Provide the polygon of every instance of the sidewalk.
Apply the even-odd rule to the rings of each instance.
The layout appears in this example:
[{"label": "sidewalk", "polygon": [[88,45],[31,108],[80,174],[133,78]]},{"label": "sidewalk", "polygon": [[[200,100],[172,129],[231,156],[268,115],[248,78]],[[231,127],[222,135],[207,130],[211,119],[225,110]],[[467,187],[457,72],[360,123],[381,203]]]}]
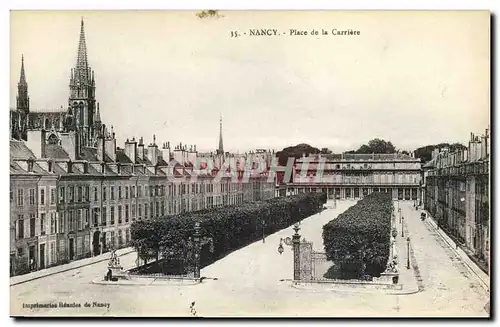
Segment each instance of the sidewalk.
[{"label": "sidewalk", "polygon": [[395,227],[399,234],[395,237],[398,257],[399,282],[403,287],[403,291],[399,294],[415,294],[422,290],[419,272],[418,264],[413,254],[413,249],[411,239],[410,240],[410,269],[407,268],[408,258],[408,252],[407,237],[410,236],[406,222],[404,224],[404,237],[401,236],[401,224],[396,214],[396,220]]},{"label": "sidewalk", "polygon": [[[71,262],[70,263],[56,266],[26,274],[17,276],[10,277],[10,286],[13,286],[41,278],[75,269],[108,260],[110,259],[110,252],[93,257],[79,260]],[[135,251],[133,247],[126,247],[128,248],[123,248],[116,251],[117,255],[120,256],[128,254]]]},{"label": "sidewalk", "polygon": [[430,214],[426,211],[427,216],[426,223],[436,230],[436,233],[447,243],[450,248],[461,260],[464,264],[474,275],[478,277],[481,285],[488,291],[490,291],[490,278],[482,269],[478,267],[474,261],[470,259],[466,252],[461,248],[459,243],[457,247],[456,242],[451,239],[441,228],[437,229],[437,225],[435,221]]}]

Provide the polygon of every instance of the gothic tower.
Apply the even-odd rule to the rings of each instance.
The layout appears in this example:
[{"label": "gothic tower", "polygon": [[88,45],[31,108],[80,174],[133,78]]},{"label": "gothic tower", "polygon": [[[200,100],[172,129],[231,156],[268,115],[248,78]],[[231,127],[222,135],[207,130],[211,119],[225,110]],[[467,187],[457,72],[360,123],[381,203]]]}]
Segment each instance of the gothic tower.
[{"label": "gothic tower", "polygon": [[27,117],[29,113],[29,106],[28,85],[26,81],[25,71],[24,64],[24,56],[22,56],[21,70],[20,75],[20,79],[18,85],[18,93],[16,101],[16,108],[17,122],[13,123],[17,125],[13,130],[15,130],[14,138],[20,139],[27,140],[27,130],[26,132],[27,124]]},{"label": "gothic tower", "polygon": [[71,70],[71,74],[69,88],[70,86],[69,106],[72,110],[72,114],[74,118],[74,124],[76,132],[78,132],[79,141],[82,146],[93,146],[98,132],[93,128],[95,127],[94,120],[96,112],[95,87],[94,73],[91,69],[88,63],[84,27],[84,22],[82,17],[78,49],[76,66]]}]

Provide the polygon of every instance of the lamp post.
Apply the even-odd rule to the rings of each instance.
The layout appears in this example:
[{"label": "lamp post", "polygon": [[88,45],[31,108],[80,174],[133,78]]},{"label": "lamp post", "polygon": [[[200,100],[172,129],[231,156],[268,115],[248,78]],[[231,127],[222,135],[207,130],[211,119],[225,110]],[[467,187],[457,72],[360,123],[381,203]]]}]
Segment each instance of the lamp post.
[{"label": "lamp post", "polygon": [[293,250],[294,254],[294,280],[296,281],[300,280],[300,234],[298,234],[299,230],[300,230],[299,223],[295,223],[294,228],[295,233],[292,237]]},{"label": "lamp post", "polygon": [[265,221],[263,218],[261,222],[262,226],[262,240],[264,244],[265,242]]},{"label": "lamp post", "polygon": [[404,237],[404,217],[402,217],[401,232],[401,237]]},{"label": "lamp post", "polygon": [[196,222],[194,228],[193,242],[194,250],[195,261],[194,264],[194,278],[200,278],[200,226],[199,222]]},{"label": "lamp post", "polygon": [[[399,219],[399,223],[402,223],[402,221],[401,208],[398,208]],[[398,201],[398,205],[399,207],[399,203]]]},{"label": "lamp post", "polygon": [[407,237],[407,267],[405,268],[410,269],[410,237]]}]

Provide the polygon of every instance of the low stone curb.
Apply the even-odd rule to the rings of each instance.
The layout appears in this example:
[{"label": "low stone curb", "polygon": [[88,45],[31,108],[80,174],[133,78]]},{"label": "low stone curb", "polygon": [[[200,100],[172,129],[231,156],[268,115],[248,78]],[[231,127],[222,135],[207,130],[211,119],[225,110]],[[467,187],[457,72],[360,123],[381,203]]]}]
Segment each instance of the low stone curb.
[{"label": "low stone curb", "polygon": [[[316,287],[312,286],[317,283],[298,283],[292,282],[290,287],[300,290],[314,291],[335,292],[349,293],[370,294],[393,295],[413,295],[421,291],[417,288],[405,288],[405,285],[401,285],[403,289],[399,290],[396,290],[384,288],[372,288],[350,287],[334,287],[345,284],[339,284],[331,283],[332,287],[328,288],[322,287]],[[318,283],[324,285],[328,283]]]},{"label": "low stone curb", "polygon": [[[21,275],[22,276],[26,276],[26,278],[19,281],[10,283],[10,286],[13,286],[21,284],[42,278],[80,268],[98,263],[109,260],[109,257],[102,257],[104,258],[89,262],[83,262],[80,264],[75,264],[79,261],[74,261],[74,262],[58,266],[51,267],[46,270],[53,269],[55,271],[48,271],[39,275],[37,275],[44,270],[40,270],[36,272],[33,272],[33,274],[37,274],[36,276],[29,276],[29,274]],[[136,250],[132,248],[128,248],[120,254],[118,256],[126,255],[134,252]],[[71,267],[63,267],[67,265],[71,265]],[[13,276],[11,278],[21,277],[19,276]],[[87,259],[81,259],[82,261]],[[55,269],[59,267],[61,269]]]},{"label": "low stone curb", "polygon": [[124,279],[116,281],[105,281],[101,279],[95,279],[91,282],[92,284],[118,286],[118,285],[123,286],[171,286],[192,286],[201,284],[205,278],[200,279],[202,280],[186,279],[165,279],[153,277],[144,277],[134,278],[132,279]]}]

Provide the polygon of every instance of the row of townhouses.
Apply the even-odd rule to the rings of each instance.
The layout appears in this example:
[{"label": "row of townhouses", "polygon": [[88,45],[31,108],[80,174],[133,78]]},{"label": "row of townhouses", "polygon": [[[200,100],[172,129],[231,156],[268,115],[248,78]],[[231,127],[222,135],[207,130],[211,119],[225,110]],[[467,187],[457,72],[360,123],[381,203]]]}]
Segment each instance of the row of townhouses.
[{"label": "row of townhouses", "polygon": [[[157,146],[155,136],[147,146],[142,139],[127,139],[123,148],[117,148],[113,126],[110,130],[101,122],[99,105],[95,99],[95,77],[88,64],[83,20],[79,39],[77,63],[70,73],[70,94],[67,110],[31,111],[23,57],[22,61],[16,109],[10,111],[10,274],[16,275],[100,254],[114,248],[125,247],[131,241],[130,228],[133,221],[228,205],[274,197],[274,182],[267,172],[271,152],[263,150],[236,156],[224,152],[222,138],[222,119],[218,150],[213,153],[198,153],[195,146],[178,145],[171,147],[169,141]],[[245,167],[259,165],[262,169],[245,169]]]},{"label": "row of townhouses", "polygon": [[425,198],[425,207],[436,220],[440,227],[463,246],[486,272],[488,268],[490,244],[490,135],[487,128],[485,134],[480,136],[472,134],[467,149],[463,151],[451,152],[447,149],[435,150],[430,161],[423,167],[425,186],[424,190]]}]

